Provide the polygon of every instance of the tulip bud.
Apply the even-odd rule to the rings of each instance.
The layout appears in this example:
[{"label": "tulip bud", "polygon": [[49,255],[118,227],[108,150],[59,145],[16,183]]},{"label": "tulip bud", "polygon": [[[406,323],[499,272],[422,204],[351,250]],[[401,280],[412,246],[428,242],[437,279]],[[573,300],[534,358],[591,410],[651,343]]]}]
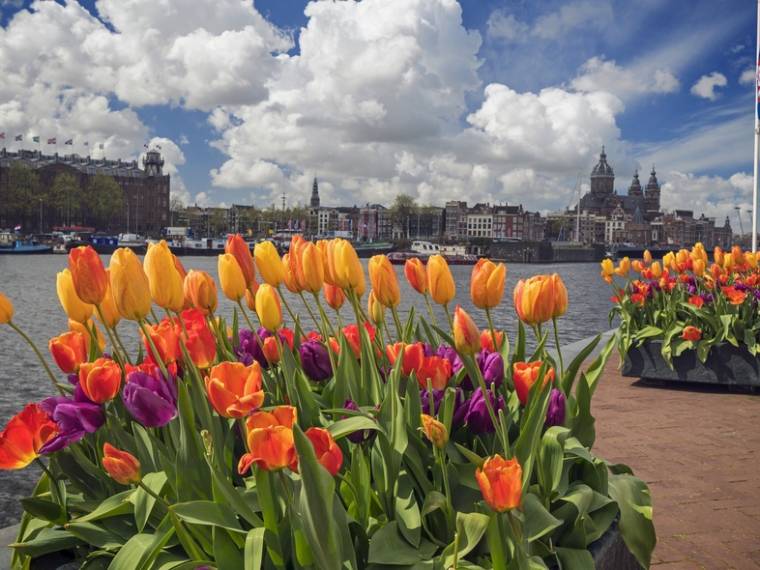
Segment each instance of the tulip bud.
[{"label": "tulip bud", "polygon": [[410,285],[419,293],[423,294],[427,293],[428,287],[426,270],[425,266],[419,258],[410,258],[405,263],[404,270],[405,276]]},{"label": "tulip bud", "polygon": [[345,296],[341,288],[326,282],[324,286],[324,297],[330,307],[337,311],[340,309],[345,301]]},{"label": "tulip bud", "polygon": [[481,347],[480,338],[480,333],[472,318],[458,304],[454,312],[453,327],[453,332],[456,350],[461,354],[473,354],[479,351]]},{"label": "tulip bud", "polygon": [[107,358],[99,358],[93,362],[86,362],[81,365],[79,371],[79,385],[87,398],[93,402],[100,404],[111,400],[118,394],[121,383],[121,370],[116,362]]},{"label": "tulip bud", "polygon": [[425,356],[417,373],[418,382],[420,389],[426,390],[429,382],[433,390],[441,390],[445,389],[452,374],[452,367],[451,363],[448,359],[438,356]]},{"label": "tulip bud", "polygon": [[285,253],[282,258],[282,262],[284,269],[284,283],[287,289],[292,293],[297,294],[303,291],[302,290],[296,277],[292,263],[292,258],[290,253]]},{"label": "tulip bud", "polygon": [[230,254],[234,257],[243,275],[247,287],[250,287],[255,278],[255,272],[253,258],[249,247],[240,234],[228,236],[225,246],[225,253]]},{"label": "tulip bud", "polygon": [[386,255],[374,255],[369,262],[368,267],[370,279],[375,296],[382,305],[389,308],[397,306],[400,302],[400,292],[397,277],[394,269]]},{"label": "tulip bud", "polygon": [[556,318],[564,315],[567,310],[568,304],[568,293],[563,281],[557,273],[555,273],[549,278],[553,281],[554,303],[552,317]]},{"label": "tulip bud", "polygon": [[175,259],[165,240],[161,240],[158,244],[150,243],[144,258],[143,267],[149,283],[149,287],[152,299],[159,307],[176,312],[180,312],[184,305],[183,280],[175,264]]},{"label": "tulip bud", "polygon": [[267,283],[261,285],[256,293],[255,304],[257,314],[262,326],[271,332],[276,331],[282,324],[282,315],[279,296],[275,288]]},{"label": "tulip bud", "polygon": [[493,352],[500,350],[504,343],[505,335],[504,331],[495,330],[492,335],[492,331],[488,329],[483,329],[481,332],[481,345],[483,349]]},{"label": "tulip bud", "polygon": [[566,409],[565,410],[566,400],[563,392],[557,388],[553,388],[550,394],[549,403],[545,423],[546,427],[557,426],[563,426],[564,424]]},{"label": "tulip bud", "polygon": [[273,243],[269,241],[256,243],[254,250],[254,257],[256,266],[263,280],[268,284],[276,288],[285,280],[285,268]]},{"label": "tulip bud", "polygon": [[658,279],[662,276],[662,267],[659,261],[656,261],[651,264],[651,273],[653,278]]},{"label": "tulip bud", "polygon": [[473,268],[471,276],[470,287],[470,294],[474,305],[481,309],[490,309],[498,306],[503,295],[507,269],[505,264],[499,263],[498,265],[487,259],[480,259]]},{"label": "tulip bud", "polygon": [[218,256],[218,273],[221,286],[223,292],[227,298],[235,302],[239,302],[244,297],[246,289],[246,282],[242,272],[234,256],[230,254],[223,254]]},{"label": "tulip bud", "polygon": [[379,326],[384,322],[385,315],[384,313],[385,309],[384,305],[377,300],[374,289],[372,289],[368,297],[368,316],[370,320],[374,325]]},{"label": "tulip bud", "polygon": [[48,343],[49,350],[54,360],[63,373],[68,374],[76,373],[79,369],[81,364],[87,361],[87,346],[84,335],[79,332],[70,331],[53,338]]},{"label": "tulip bud", "polygon": [[445,258],[438,254],[430,256],[427,265],[428,289],[434,302],[441,305],[446,305],[452,301],[456,292],[456,288],[454,280]]},{"label": "tulip bud", "polygon": [[207,272],[195,270],[190,270],[187,275],[184,282],[184,293],[185,297],[193,307],[202,311],[204,315],[214,312],[217,306],[217,289],[214,279]]},{"label": "tulip bud", "polygon": [[443,449],[448,441],[448,433],[444,424],[427,414],[421,414],[420,419],[421,417],[422,430],[426,437],[433,445],[439,449]]},{"label": "tulip bud", "polygon": [[12,302],[0,291],[0,324],[6,324],[10,323],[14,314],[14,308]]},{"label": "tulip bud", "polygon": [[422,343],[408,344],[401,342],[386,346],[386,354],[391,365],[395,366],[396,361],[400,356],[402,359],[402,373],[407,376],[414,372],[418,374],[424,359],[424,353]]},{"label": "tulip bud", "polygon": [[106,273],[108,282],[107,289],[104,297],[99,306],[100,311],[96,313],[96,317],[100,320],[105,327],[113,329],[117,325],[121,318],[121,316],[116,306],[111,289],[110,280],[110,270],[106,268]]},{"label": "tulip bud", "polygon": [[333,476],[337,475],[343,463],[343,455],[340,448],[331,434],[327,429],[315,427],[311,427],[305,431],[306,437],[310,440],[314,449],[317,459],[322,466]]},{"label": "tulip bud", "polygon": [[695,342],[699,341],[702,337],[702,332],[699,328],[689,325],[684,328],[680,337],[684,340]]},{"label": "tulip bud", "polygon": [[137,257],[130,248],[118,248],[113,254],[110,261],[110,283],[115,305],[123,318],[136,321],[142,320],[149,314],[151,307],[151,299],[149,282]]},{"label": "tulip bud", "polygon": [[85,304],[98,305],[104,298],[107,286],[107,278],[103,264],[97,252],[90,246],[79,246],[69,251],[68,263],[77,295]]},{"label": "tulip bud", "polygon": [[128,485],[132,483],[138,483],[141,479],[141,469],[140,462],[131,454],[125,451],[120,450],[105,442],[103,449],[103,457],[102,461],[103,467],[109,476],[117,482],[123,485]]},{"label": "tulip bud", "polygon": [[255,312],[255,296],[259,286],[259,284],[254,280],[251,286],[246,289],[245,295],[246,305],[250,310]]},{"label": "tulip bud", "polygon": [[485,501],[495,512],[504,512],[519,507],[522,494],[522,469],[516,458],[507,460],[497,454],[487,459],[482,466],[476,469],[475,476]]},{"label": "tulip bud", "polygon": [[69,269],[65,269],[57,274],[56,287],[59,300],[69,319],[81,322],[85,322],[91,318],[93,311],[93,306],[82,301],[78,296],[75,289],[73,279]]},{"label": "tulip bud", "polygon": [[693,262],[693,272],[695,275],[700,277],[704,275],[705,271],[705,262],[701,259],[695,259]]},{"label": "tulip bud", "polygon": [[621,277],[626,277],[630,271],[631,265],[630,259],[627,256],[620,260],[618,267],[614,270],[615,274]]},{"label": "tulip bud", "polygon": [[323,267],[324,282],[329,285],[336,286],[336,280],[333,269],[334,245],[334,240],[318,240],[316,243],[316,248],[320,251]]},{"label": "tulip bud", "polygon": [[306,374],[312,381],[319,382],[326,380],[332,376],[332,368],[327,348],[321,343],[315,340],[308,340],[301,343],[298,351],[303,369]]},{"label": "tulip bud", "polygon": [[305,290],[314,293],[318,293],[321,289],[324,283],[324,263],[322,257],[322,253],[312,242],[307,242],[301,252],[301,267],[303,275],[303,286]]},{"label": "tulip bud", "polygon": [[365,290],[365,279],[362,265],[355,250],[349,241],[339,238],[334,241],[333,273],[336,279],[336,284],[345,290],[353,290],[360,298]]},{"label": "tulip bud", "polygon": [[[538,379],[543,362],[539,361],[532,362],[515,362],[513,365],[513,382],[520,402],[523,406],[527,405],[530,391],[533,385]],[[553,368],[548,368],[545,373],[543,379],[543,386],[553,381],[555,377],[555,372]]]},{"label": "tulip bud", "polygon": [[643,255],[643,259],[644,263],[648,265],[652,263],[652,255],[651,253],[648,249],[644,251]]}]

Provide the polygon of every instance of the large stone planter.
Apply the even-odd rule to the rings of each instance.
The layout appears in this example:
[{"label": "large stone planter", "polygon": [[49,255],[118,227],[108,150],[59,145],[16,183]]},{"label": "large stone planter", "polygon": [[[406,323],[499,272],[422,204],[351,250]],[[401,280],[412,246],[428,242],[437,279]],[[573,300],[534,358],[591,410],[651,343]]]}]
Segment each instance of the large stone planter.
[{"label": "large stone planter", "polygon": [[744,346],[736,347],[726,343],[712,347],[705,363],[700,362],[694,350],[688,350],[673,359],[673,368],[669,367],[661,355],[662,341],[647,341],[642,344],[631,348],[626,355],[622,372],[624,376],[665,381],[687,382],[702,384],[714,384],[732,386],[760,387],[760,358],[752,355]]}]

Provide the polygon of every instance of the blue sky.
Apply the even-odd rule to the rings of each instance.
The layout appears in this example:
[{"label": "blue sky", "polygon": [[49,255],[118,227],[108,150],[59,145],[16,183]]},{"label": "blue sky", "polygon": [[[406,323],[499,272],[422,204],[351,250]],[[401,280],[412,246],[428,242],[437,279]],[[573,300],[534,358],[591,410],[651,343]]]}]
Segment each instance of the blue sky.
[{"label": "blue sky", "polygon": [[603,142],[618,176],[615,187],[624,192],[635,167],[648,170],[654,162],[668,191],[667,208],[688,202],[716,217],[749,204],[751,184],[754,97],[755,5],[741,0],[700,2],[596,0],[539,1],[451,0],[364,0],[359,7],[350,2],[257,1],[243,6],[236,0],[97,1],[37,3],[0,0],[0,72],[9,79],[0,89],[0,131],[105,140],[107,157],[137,157],[145,142],[162,145],[173,176],[175,193],[187,202],[268,205],[284,192],[292,204],[307,200],[312,176],[321,178],[326,203],[390,202],[397,192],[411,193],[425,204],[465,196],[472,200],[523,202],[529,209],[554,210],[570,204],[579,172],[585,180]]}]

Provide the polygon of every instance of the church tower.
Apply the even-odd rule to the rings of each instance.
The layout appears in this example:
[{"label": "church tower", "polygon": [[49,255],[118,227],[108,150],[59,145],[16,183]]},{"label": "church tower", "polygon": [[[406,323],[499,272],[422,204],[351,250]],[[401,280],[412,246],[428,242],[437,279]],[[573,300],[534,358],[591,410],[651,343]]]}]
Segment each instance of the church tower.
[{"label": "church tower", "polygon": [[605,152],[604,146],[602,146],[599,161],[592,171],[591,176],[591,194],[598,197],[602,197],[613,194],[614,189],[614,172],[612,168],[607,162],[607,156]]},{"label": "church tower", "polygon": [[318,189],[318,184],[316,176],[313,181],[313,185],[312,190],[310,201],[310,207],[313,209],[318,209],[320,206],[320,199]]},{"label": "church tower", "polygon": [[646,210],[650,219],[657,213],[660,211],[660,201],[661,191],[659,183],[656,176],[656,172],[653,165],[645,191],[645,200]]},{"label": "church tower", "polygon": [[628,191],[628,195],[634,197],[639,197],[639,198],[643,197],[643,191],[640,182],[639,178],[638,171],[636,170],[631,184]]}]

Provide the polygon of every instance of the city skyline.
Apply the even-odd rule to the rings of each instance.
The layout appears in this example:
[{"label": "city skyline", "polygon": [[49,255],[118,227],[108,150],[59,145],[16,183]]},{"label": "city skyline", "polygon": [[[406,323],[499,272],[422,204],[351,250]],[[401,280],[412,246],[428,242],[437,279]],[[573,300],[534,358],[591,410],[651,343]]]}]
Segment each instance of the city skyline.
[{"label": "city skyline", "polygon": [[[663,209],[673,209],[686,200],[695,210],[719,218],[750,206],[754,38],[752,6],[736,1],[720,2],[721,21],[713,19],[714,7],[652,0],[631,7],[622,2],[581,0],[543,3],[431,0],[408,2],[241,2],[195,3],[196,12],[181,11],[185,0],[172,0],[162,4],[102,0],[98,2],[36,3],[4,0],[0,6],[0,68],[8,79],[0,89],[0,128],[11,151],[17,134],[59,138],[61,148],[83,154],[101,139],[108,158],[139,159],[144,143],[161,145],[174,192],[191,204],[276,203],[284,191],[292,204],[308,204],[312,178],[318,175],[324,204],[391,202],[395,193],[410,193],[420,204],[445,202],[466,193],[471,202],[518,203],[541,212],[562,210],[575,201],[574,181],[592,167],[603,143],[622,180],[656,162],[663,186]],[[46,30],[47,44],[30,41],[39,30]]]}]

